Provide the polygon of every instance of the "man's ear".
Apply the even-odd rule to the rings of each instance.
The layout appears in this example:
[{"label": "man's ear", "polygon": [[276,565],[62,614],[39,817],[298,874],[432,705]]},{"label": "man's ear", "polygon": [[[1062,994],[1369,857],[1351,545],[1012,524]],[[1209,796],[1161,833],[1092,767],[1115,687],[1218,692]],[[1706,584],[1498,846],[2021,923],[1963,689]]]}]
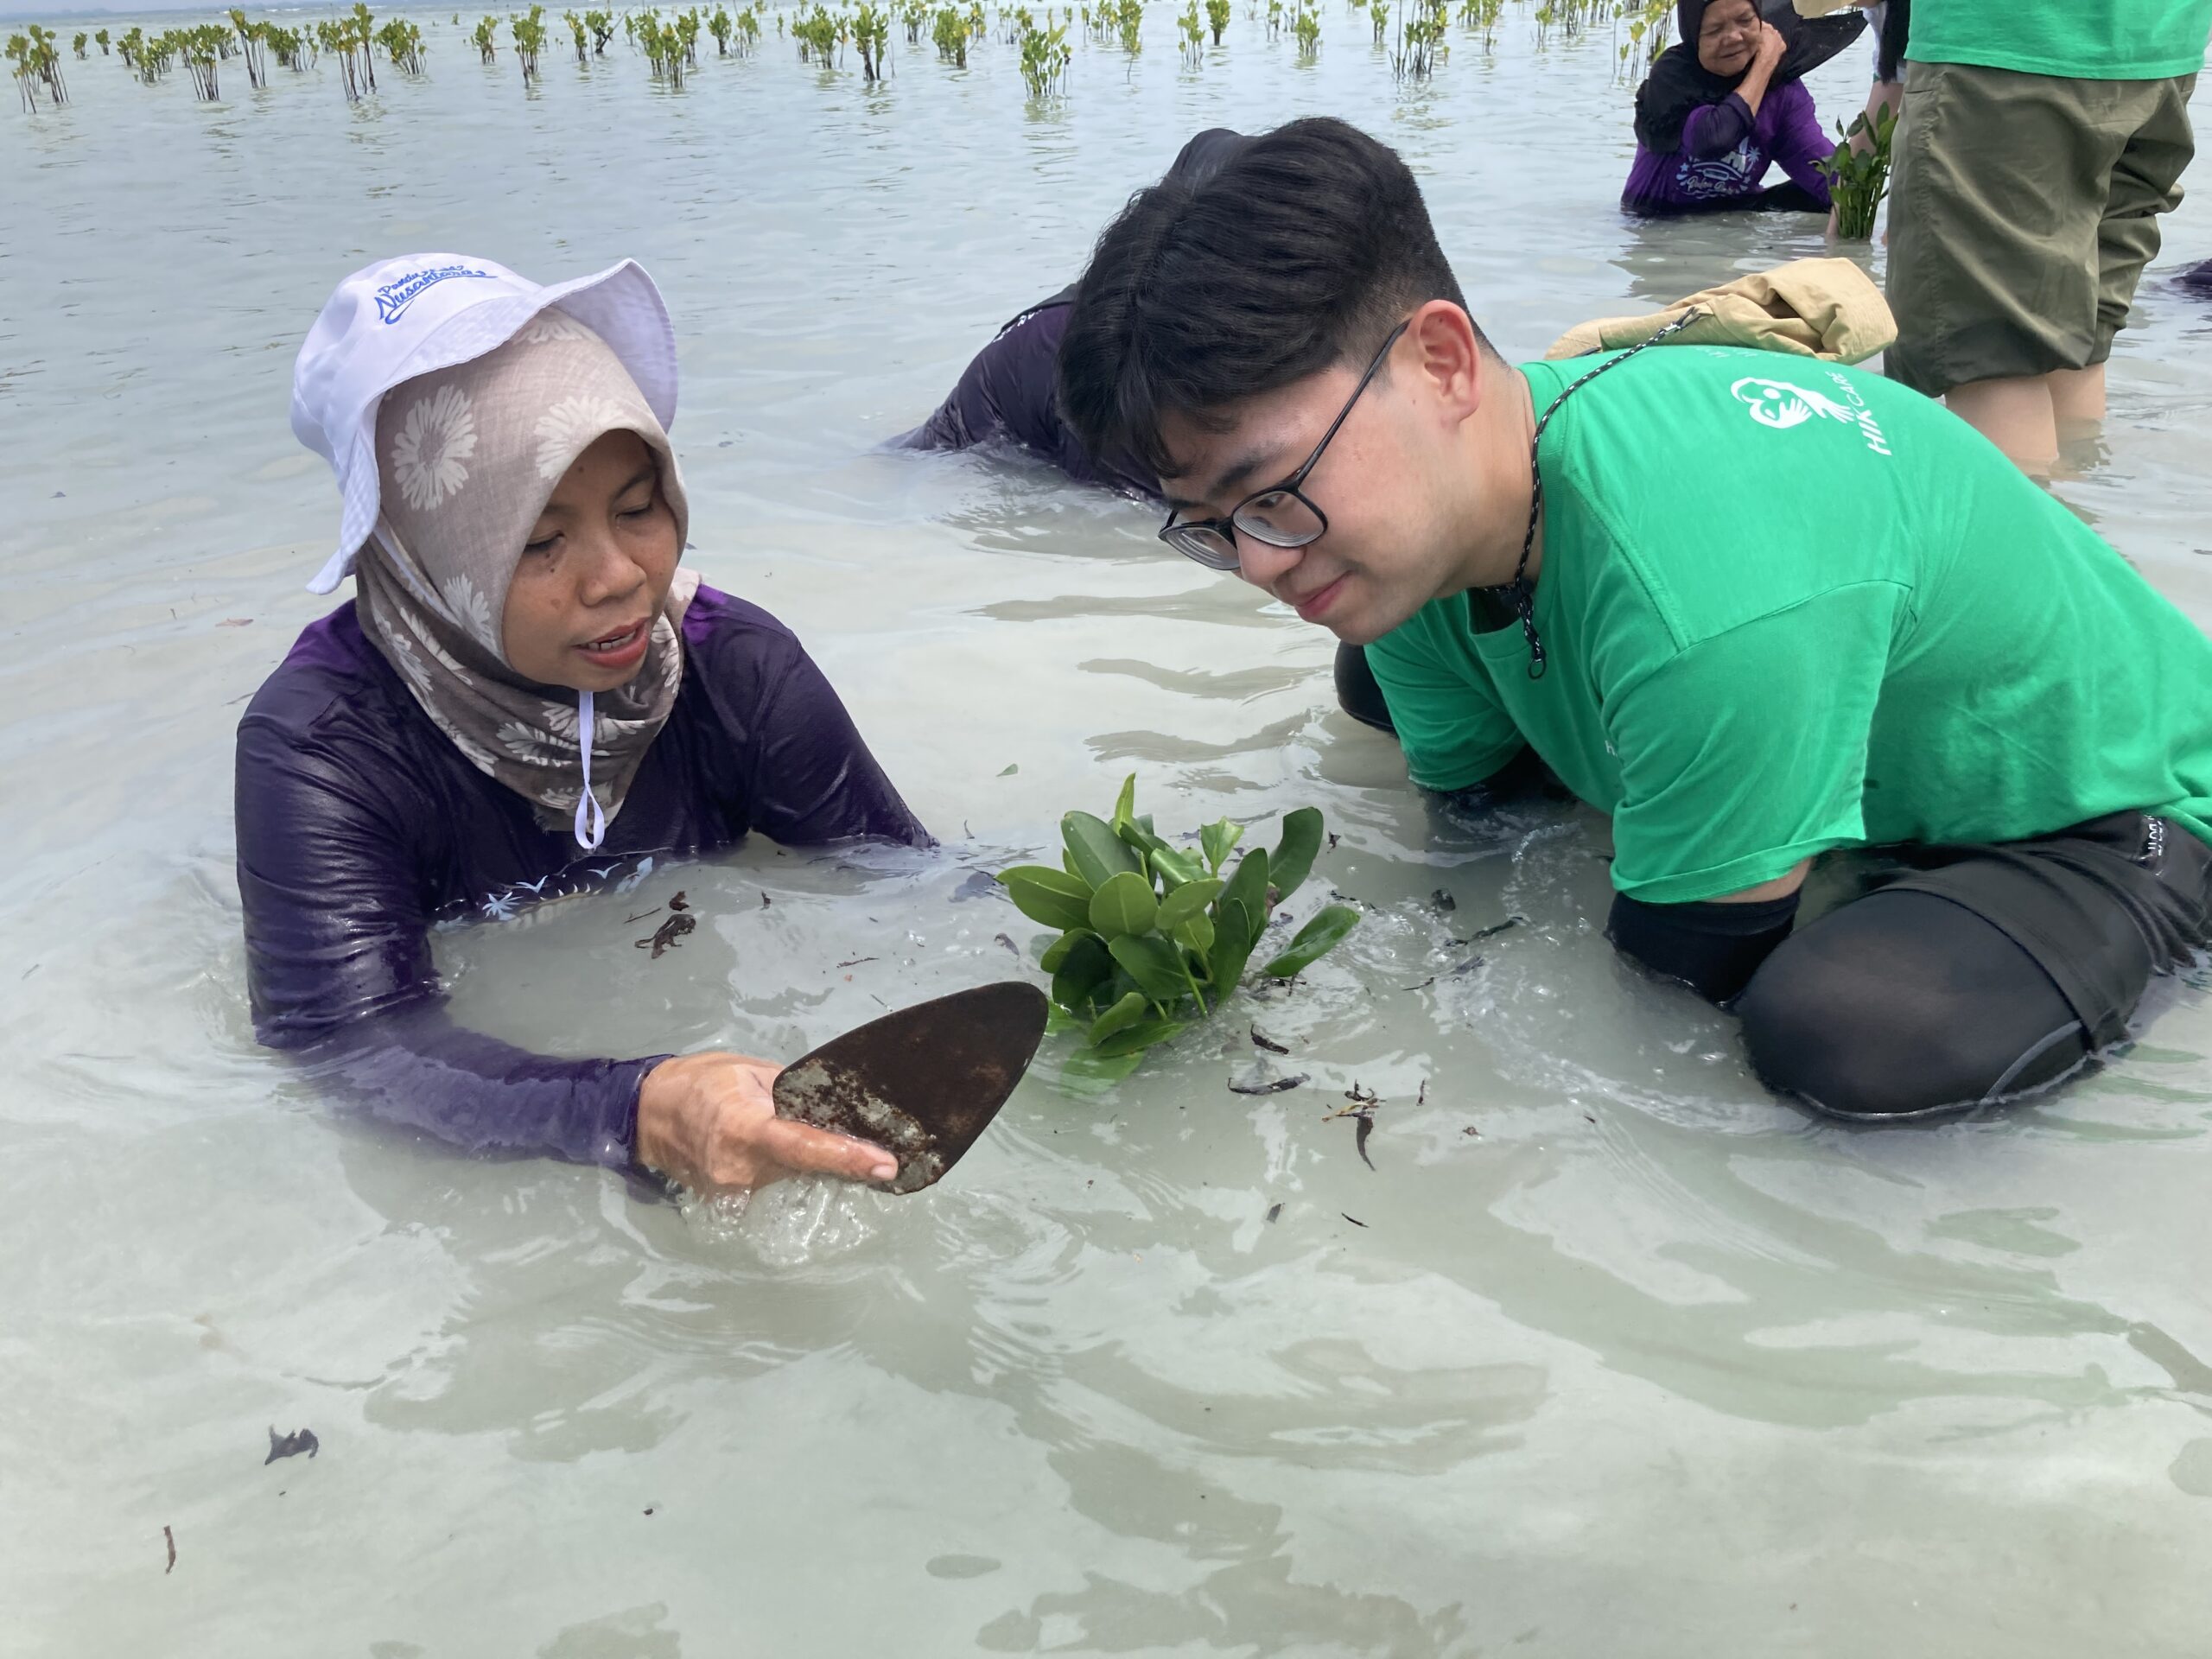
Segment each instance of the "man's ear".
[{"label": "man's ear", "polygon": [[1409,319],[1406,338],[1414,353],[1423,394],[1446,423],[1455,427],[1477,411],[1489,389],[1489,366],[1472,322],[1463,308],[1447,300],[1437,299],[1425,302]]}]

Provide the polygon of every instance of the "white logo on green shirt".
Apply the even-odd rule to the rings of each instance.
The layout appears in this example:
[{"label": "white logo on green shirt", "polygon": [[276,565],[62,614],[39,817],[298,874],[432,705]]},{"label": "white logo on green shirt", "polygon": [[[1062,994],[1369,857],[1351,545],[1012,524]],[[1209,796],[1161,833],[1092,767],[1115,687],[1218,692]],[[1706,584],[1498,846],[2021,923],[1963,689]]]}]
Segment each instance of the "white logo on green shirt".
[{"label": "white logo on green shirt", "polygon": [[1755,422],[1778,430],[1789,430],[1821,417],[1859,427],[1870,449],[1885,456],[1891,453],[1881,429],[1861,395],[1846,377],[1830,372],[1847,402],[1793,383],[1764,377],[1746,377],[1733,383],[1732,395],[1745,405]]}]

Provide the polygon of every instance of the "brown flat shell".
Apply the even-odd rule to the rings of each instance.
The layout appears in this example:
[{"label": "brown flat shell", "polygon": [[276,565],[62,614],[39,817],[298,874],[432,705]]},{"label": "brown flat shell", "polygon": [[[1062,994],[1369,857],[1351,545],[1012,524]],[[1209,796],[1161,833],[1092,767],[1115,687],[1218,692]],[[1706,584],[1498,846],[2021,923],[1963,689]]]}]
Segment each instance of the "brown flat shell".
[{"label": "brown flat shell", "polygon": [[898,1158],[900,1170],[887,1189],[905,1194],[938,1181],[979,1138],[1022,1077],[1044,1034],[1049,1005],[1042,990],[1025,982],[1003,982],[981,986],[893,1013],[834,1039],[781,1071],[772,1090],[778,1116],[880,1144]]}]

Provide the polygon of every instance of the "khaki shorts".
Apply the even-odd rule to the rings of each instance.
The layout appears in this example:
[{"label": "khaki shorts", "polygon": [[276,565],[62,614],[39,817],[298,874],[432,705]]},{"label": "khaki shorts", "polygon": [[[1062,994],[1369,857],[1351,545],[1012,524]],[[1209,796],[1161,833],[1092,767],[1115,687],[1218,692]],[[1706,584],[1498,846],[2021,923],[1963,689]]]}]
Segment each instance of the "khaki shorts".
[{"label": "khaki shorts", "polygon": [[2140,272],[2161,245],[2156,217],[2181,202],[2177,181],[2195,151],[2187,106],[2196,77],[2139,81],[2071,79],[1964,65],[1909,63],[1895,165],[1887,290],[1900,335],[1885,359],[1890,377],[1933,397],[1968,383],[2082,368],[2107,360],[2114,334],[2126,323]]}]

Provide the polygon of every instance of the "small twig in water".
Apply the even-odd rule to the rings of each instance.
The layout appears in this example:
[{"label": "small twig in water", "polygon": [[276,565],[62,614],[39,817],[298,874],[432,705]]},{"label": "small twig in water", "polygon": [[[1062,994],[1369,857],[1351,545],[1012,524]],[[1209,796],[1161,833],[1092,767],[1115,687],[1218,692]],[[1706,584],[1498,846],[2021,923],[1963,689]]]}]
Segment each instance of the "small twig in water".
[{"label": "small twig in water", "polygon": [[867,963],[879,961],[879,957],[869,956],[842,962],[836,965],[839,969],[849,969]]},{"label": "small twig in water", "polygon": [[167,1564],[164,1570],[165,1575],[173,1570],[177,1560],[177,1554],[172,1528],[165,1524],[162,1529],[167,1547]]},{"label": "small twig in water", "polygon": [[660,906],[656,906],[645,912],[626,917],[624,925],[634,924],[636,921],[658,913]]},{"label": "small twig in water", "polygon": [[1262,1033],[1254,1026],[1249,1030],[1250,1040],[1256,1046],[1279,1055],[1286,1055],[1290,1052],[1287,1046],[1274,1040]]},{"label": "small twig in water", "polygon": [[1260,1083],[1247,1083],[1232,1080],[1227,1084],[1230,1091],[1249,1096],[1264,1096],[1296,1089],[1308,1081],[1306,1074],[1295,1074]]},{"label": "small twig in water", "polygon": [[1344,1212],[1339,1212],[1342,1217],[1355,1225],[1363,1228],[1369,1227],[1367,1224]]}]

